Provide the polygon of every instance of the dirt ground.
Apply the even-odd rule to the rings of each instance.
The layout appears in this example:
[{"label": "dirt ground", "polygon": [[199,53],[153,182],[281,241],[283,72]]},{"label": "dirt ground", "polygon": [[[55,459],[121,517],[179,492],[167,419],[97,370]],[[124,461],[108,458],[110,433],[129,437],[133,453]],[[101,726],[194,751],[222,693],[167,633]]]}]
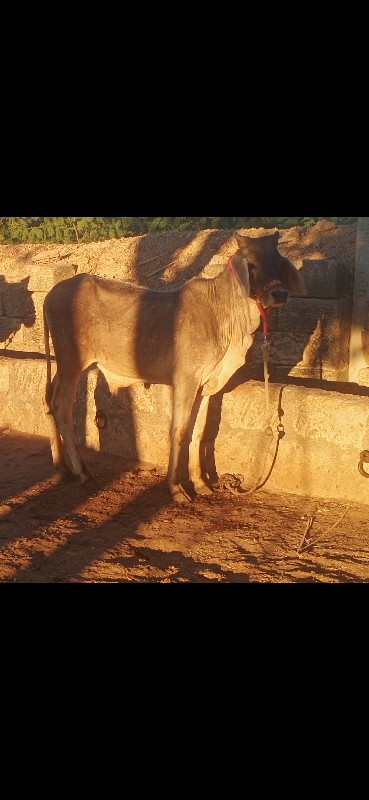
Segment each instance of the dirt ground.
[{"label": "dirt ground", "polygon": [[120,457],[84,450],[83,454],[94,480],[84,486],[73,480],[67,481],[53,470],[48,440],[4,429],[0,435],[0,582],[7,583],[364,583],[369,581],[369,529],[368,506],[349,505],[329,499],[304,498],[290,494],[273,495],[263,490],[247,495],[229,487],[209,498],[198,498],[185,507],[172,505],[164,476],[149,472],[126,469]]},{"label": "dirt ground", "polygon": [[[164,475],[154,471],[132,470],[118,457],[84,449],[83,455],[94,480],[82,486],[78,481],[66,480],[54,470],[48,440],[0,427],[0,583],[369,583],[369,522],[367,505],[347,505],[333,499],[301,497],[288,494],[272,495],[263,489],[248,495],[228,485],[209,498],[197,498],[189,505],[178,507],[172,504]],[[216,253],[234,253],[234,241],[227,231],[201,233],[201,257],[195,258],[197,243],[188,233],[141,238],[139,268],[126,276],[155,287],[174,285],[192,276]],[[17,265],[25,261],[64,258],[72,261],[85,271],[104,273],[104,264],[113,278],[114,262],[130,262],[133,239],[76,246],[0,246],[0,261]],[[338,258],[353,266],[357,226],[336,227],[324,222],[311,229],[293,229],[281,233],[281,252],[295,261],[304,258]],[[182,253],[176,262],[178,247]]]}]

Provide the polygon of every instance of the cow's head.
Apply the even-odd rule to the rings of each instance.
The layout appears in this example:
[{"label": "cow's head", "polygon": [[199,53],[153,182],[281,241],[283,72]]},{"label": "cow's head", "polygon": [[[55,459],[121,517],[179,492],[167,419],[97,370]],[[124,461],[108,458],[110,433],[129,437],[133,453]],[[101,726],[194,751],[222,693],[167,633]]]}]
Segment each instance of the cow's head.
[{"label": "cow's head", "polygon": [[251,237],[242,235],[238,233],[235,234],[239,248],[232,262],[234,268],[244,291],[244,296],[249,296],[261,303],[264,307],[271,306],[284,306],[288,301],[290,291],[295,294],[306,295],[306,288],[302,277],[297,269],[288,259],[280,254],[277,249],[279,237],[279,231],[273,234],[259,237]]}]

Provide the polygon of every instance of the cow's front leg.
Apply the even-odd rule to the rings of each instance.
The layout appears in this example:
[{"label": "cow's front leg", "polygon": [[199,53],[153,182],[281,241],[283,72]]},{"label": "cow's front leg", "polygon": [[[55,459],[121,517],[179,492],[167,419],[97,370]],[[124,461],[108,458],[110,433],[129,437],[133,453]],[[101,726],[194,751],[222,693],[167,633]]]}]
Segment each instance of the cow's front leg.
[{"label": "cow's front leg", "polygon": [[204,495],[213,495],[212,491],[205,482],[202,475],[200,459],[200,447],[203,436],[207,418],[210,396],[202,396],[198,395],[195,401],[191,417],[192,431],[190,435],[189,452],[189,476],[192,483],[197,494]]},{"label": "cow's front leg", "polygon": [[171,495],[174,502],[179,503],[186,503],[191,502],[191,499],[182,486],[182,480],[184,476],[184,466],[188,467],[189,439],[189,433],[191,414],[197,392],[197,387],[183,381],[173,387],[173,406],[172,421],[170,431],[170,455],[168,473],[168,482]]}]

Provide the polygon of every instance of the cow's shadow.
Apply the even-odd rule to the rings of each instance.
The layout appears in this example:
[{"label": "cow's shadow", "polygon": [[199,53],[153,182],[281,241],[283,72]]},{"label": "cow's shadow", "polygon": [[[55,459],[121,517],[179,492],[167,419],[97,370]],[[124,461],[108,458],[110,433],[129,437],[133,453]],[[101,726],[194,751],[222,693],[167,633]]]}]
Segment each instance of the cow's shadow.
[{"label": "cow's shadow", "polygon": [[36,317],[35,307],[32,298],[31,294],[28,290],[29,276],[18,282],[12,283],[8,283],[4,275],[0,275],[0,344],[3,343],[5,351],[17,332],[24,326],[30,328],[34,325]]},{"label": "cow's shadow", "polygon": [[[120,456],[124,461],[126,467],[138,464],[137,436],[130,392],[128,388],[120,388],[116,391],[112,391],[102,372],[94,365],[82,373],[78,386],[73,411],[73,421],[77,445],[84,447],[91,447],[102,452]],[[96,373],[96,377],[93,381],[93,403],[91,398],[92,390],[89,377],[89,372]]]},{"label": "cow's shadow", "polygon": [[[167,436],[167,445],[165,457],[162,438],[165,434],[164,422],[161,430],[155,431],[154,426],[150,429],[147,420],[140,418],[141,413],[138,409],[137,402],[141,402],[144,396],[153,407],[158,409],[166,401],[155,390],[155,386],[143,383],[139,385],[139,395],[132,393],[132,387],[118,389],[112,391],[104,375],[98,369],[94,398],[96,412],[94,423],[98,431],[99,451],[118,455],[122,458],[126,468],[148,469],[153,470],[156,475],[167,477],[170,447],[170,425],[168,419]],[[179,461],[183,487],[189,496],[194,500],[195,492],[189,477],[188,461],[189,457],[189,442],[187,438],[182,444],[179,456]],[[155,449],[151,441],[147,452],[146,445],[150,436],[154,442],[159,435],[161,442],[160,457],[156,458]],[[86,395],[86,374],[80,388],[82,397]],[[142,446],[146,452],[146,459],[142,460]],[[80,439],[80,443],[87,444],[86,439]],[[204,461],[203,471],[205,475],[206,466]],[[173,410],[171,404],[170,415]],[[173,396],[169,391],[168,396]],[[191,423],[195,422],[192,417]]]},{"label": "cow's shadow", "polygon": [[99,442],[100,450],[121,455],[127,464],[136,464],[138,460],[137,439],[131,397],[129,388],[119,388],[116,392],[112,392],[108,383],[103,374],[99,370],[94,395],[96,409],[95,424],[99,433]]}]

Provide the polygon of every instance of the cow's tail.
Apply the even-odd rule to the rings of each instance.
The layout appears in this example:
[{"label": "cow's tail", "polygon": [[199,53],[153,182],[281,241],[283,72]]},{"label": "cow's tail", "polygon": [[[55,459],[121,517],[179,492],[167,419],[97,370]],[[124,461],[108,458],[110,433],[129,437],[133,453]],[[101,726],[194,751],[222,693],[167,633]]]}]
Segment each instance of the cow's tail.
[{"label": "cow's tail", "polygon": [[46,386],[45,397],[46,409],[47,413],[50,413],[50,407],[52,396],[51,364],[50,342],[49,327],[46,316],[45,304],[43,308],[44,332],[44,340],[46,359],[47,369]]}]

